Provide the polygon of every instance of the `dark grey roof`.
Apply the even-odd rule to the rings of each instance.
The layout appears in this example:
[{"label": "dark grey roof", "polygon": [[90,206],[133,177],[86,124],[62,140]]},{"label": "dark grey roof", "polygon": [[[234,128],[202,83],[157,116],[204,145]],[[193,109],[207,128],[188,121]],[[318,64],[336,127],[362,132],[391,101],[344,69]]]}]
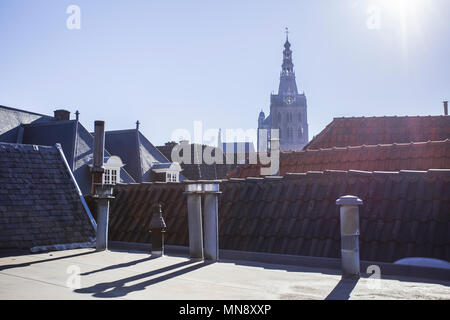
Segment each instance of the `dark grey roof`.
[{"label": "dark grey roof", "polygon": [[155,162],[166,163],[171,162],[141,133],[135,129],[128,130],[108,131],[105,134],[105,146],[112,154],[117,155],[121,158],[125,165],[124,167],[137,182],[145,182],[152,181],[151,170]]},{"label": "dark grey roof", "polygon": [[[93,137],[78,121],[74,120],[61,121],[49,116],[39,114],[23,110],[0,106],[0,142],[4,142],[53,146],[57,143],[61,144],[66,158],[83,194],[88,194],[91,190],[91,177],[88,165],[92,162],[93,156]],[[136,181],[123,169],[121,171],[121,181],[125,183],[131,183]],[[105,156],[111,155],[106,149]]]},{"label": "dark grey roof", "polygon": [[20,126],[24,124],[44,122],[55,120],[55,118],[53,117],[31,112],[16,109],[4,106],[0,106],[0,141],[2,142],[17,143],[18,141]]},{"label": "dark grey roof", "polygon": [[67,121],[57,121],[43,122],[25,125],[23,135],[22,144],[53,146],[57,143],[61,144],[66,158],[73,171],[74,148],[77,122],[74,120],[69,120]]},{"label": "dark grey roof", "polygon": [[168,169],[170,168],[172,164],[170,163],[157,163],[152,166],[152,169]]},{"label": "dark grey roof", "polygon": [[[69,120],[67,121],[57,121],[26,125],[24,130],[23,141],[24,144],[37,144],[50,146],[61,143],[65,156],[84,195],[91,193],[91,176],[89,166],[93,161],[93,150],[94,140],[92,135],[76,120]],[[131,183],[136,181],[124,170],[120,169],[121,181],[125,183]],[[111,154],[105,149],[105,156],[109,157]]]},{"label": "dark grey roof", "polygon": [[17,144],[0,143],[0,248],[17,248],[21,249],[59,244],[85,243],[95,239],[95,229],[83,204],[79,193],[61,154],[56,147],[23,145]]}]

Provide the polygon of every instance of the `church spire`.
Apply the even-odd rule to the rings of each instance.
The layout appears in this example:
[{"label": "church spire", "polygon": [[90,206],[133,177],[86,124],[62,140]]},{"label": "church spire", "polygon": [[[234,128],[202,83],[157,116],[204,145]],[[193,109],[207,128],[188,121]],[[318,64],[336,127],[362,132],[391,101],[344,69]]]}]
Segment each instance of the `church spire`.
[{"label": "church spire", "polygon": [[221,129],[222,128],[219,128],[218,135],[218,140],[217,147],[221,149],[223,148],[222,138]]},{"label": "church spire", "polygon": [[292,54],[291,45],[288,38],[289,32],[288,28],[286,26],[286,41],[284,45],[283,58],[282,69],[280,78],[279,95],[293,95],[298,94],[298,92],[295,79],[294,66],[292,59]]}]

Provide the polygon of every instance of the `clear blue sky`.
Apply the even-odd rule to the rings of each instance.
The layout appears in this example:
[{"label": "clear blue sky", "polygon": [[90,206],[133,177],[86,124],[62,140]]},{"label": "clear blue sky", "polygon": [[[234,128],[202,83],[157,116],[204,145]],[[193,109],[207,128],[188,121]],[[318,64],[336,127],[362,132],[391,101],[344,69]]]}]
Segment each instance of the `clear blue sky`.
[{"label": "clear blue sky", "polygon": [[[81,111],[80,120],[91,131],[95,120],[106,120],[107,130],[133,128],[137,119],[141,121],[141,131],[157,146],[170,139],[172,131],[178,128],[192,129],[194,120],[203,120],[205,128],[255,128],[260,109],[269,112],[269,93],[277,90],[282,59],[285,26],[289,27],[298,87],[307,95],[310,138],[321,131],[335,117],[346,116],[421,115],[443,114],[442,99],[450,99],[450,0],[316,0],[268,1],[258,0],[196,1],[40,0],[0,0],[0,104],[47,114],[58,108]],[[73,4],[81,8],[81,30],[70,30],[66,28],[67,7]],[[379,29],[367,25],[375,17],[380,17]],[[374,16],[373,4],[380,14]]]}]

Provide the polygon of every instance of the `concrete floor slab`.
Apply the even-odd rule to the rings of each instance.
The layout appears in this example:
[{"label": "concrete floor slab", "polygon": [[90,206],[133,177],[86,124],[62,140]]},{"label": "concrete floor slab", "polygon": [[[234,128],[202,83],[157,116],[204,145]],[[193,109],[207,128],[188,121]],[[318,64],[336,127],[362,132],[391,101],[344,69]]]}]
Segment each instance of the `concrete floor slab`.
[{"label": "concrete floor slab", "polygon": [[192,299],[213,300],[316,299],[450,299],[450,281],[427,280],[410,278],[390,278],[377,281],[369,278],[362,278],[357,281],[351,280],[342,280],[338,270],[309,268],[243,261],[224,260],[217,263],[205,263],[201,261],[192,261],[184,257],[174,256],[166,256],[154,259],[148,253],[115,251],[97,252],[92,249],[79,249],[38,254],[4,257],[0,259],[0,299],[144,299],[159,300],[163,299],[178,300]]}]

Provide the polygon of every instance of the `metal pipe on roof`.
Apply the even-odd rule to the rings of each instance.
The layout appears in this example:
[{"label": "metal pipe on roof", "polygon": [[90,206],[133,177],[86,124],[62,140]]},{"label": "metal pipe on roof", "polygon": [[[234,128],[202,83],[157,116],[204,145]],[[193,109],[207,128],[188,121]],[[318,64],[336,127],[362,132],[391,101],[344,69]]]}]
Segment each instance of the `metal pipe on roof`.
[{"label": "metal pipe on roof", "polygon": [[107,250],[109,215],[109,201],[114,198],[112,194],[113,192],[113,185],[108,185],[103,183],[104,165],[105,133],[105,121],[95,121],[94,138],[94,144],[93,167],[91,168],[92,178],[92,198],[96,201],[97,215],[97,250],[100,251]]},{"label": "metal pipe on roof", "polygon": [[162,211],[161,204],[157,204],[152,209],[152,217],[150,225],[151,235],[151,245],[152,243],[151,252],[152,257],[159,257],[163,256],[164,252],[164,236],[166,225],[164,220],[162,216]]},{"label": "metal pipe on roof", "polygon": [[98,168],[102,168],[103,166],[104,157],[105,137],[105,122],[103,121],[95,121],[94,138],[94,167]]},{"label": "metal pipe on roof", "polygon": [[444,107],[444,115],[447,116],[448,114],[448,101],[443,101]]},{"label": "metal pipe on roof", "polygon": [[113,189],[112,185],[100,184],[95,184],[95,194],[93,197],[96,202],[97,214],[97,240],[96,247],[97,251],[102,251],[107,250],[108,233],[109,215],[109,206],[110,200],[114,199],[113,195]]},{"label": "metal pipe on roof", "polygon": [[204,218],[204,225],[205,259],[208,260],[217,261],[219,258],[219,247],[218,224],[218,194],[220,194],[219,188],[219,184],[215,183],[207,184],[206,183],[202,185],[202,189],[205,194],[204,205],[204,211],[205,209]]},{"label": "metal pipe on roof", "polygon": [[335,203],[340,206],[340,219],[341,241],[341,251],[342,277],[357,278],[360,276],[360,267],[359,244],[359,236],[360,232],[359,225],[359,206],[363,204],[362,200],[355,196],[347,195],[339,198]]},{"label": "metal pipe on roof", "polygon": [[201,206],[201,202],[202,184],[187,184],[186,187],[187,200],[188,212],[188,219],[189,241],[189,251],[191,259],[204,259],[203,242],[202,212]]}]

